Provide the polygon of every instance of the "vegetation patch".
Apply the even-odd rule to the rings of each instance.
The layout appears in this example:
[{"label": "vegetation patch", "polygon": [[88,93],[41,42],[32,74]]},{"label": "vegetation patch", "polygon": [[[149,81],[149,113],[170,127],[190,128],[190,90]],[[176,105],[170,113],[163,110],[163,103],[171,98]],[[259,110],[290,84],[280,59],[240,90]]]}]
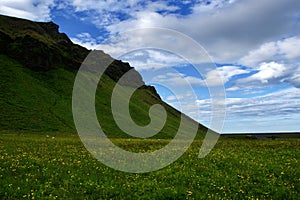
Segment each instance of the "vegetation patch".
[{"label": "vegetation patch", "polygon": [[[300,172],[299,167],[300,139],[279,141],[275,140],[270,141],[246,139],[221,139],[209,155],[202,159],[197,158],[202,141],[197,139],[188,151],[178,160],[169,166],[158,171],[144,174],[133,174],[116,171],[104,165],[91,156],[76,135],[72,136],[52,133],[44,134],[5,132],[0,135],[0,196],[4,199],[38,199],[42,198],[53,199],[179,199],[299,199],[300,193]],[[148,150],[158,149],[167,144],[168,140],[152,140],[147,142],[137,139],[112,139],[114,143],[128,150],[136,152],[142,149]]]}]

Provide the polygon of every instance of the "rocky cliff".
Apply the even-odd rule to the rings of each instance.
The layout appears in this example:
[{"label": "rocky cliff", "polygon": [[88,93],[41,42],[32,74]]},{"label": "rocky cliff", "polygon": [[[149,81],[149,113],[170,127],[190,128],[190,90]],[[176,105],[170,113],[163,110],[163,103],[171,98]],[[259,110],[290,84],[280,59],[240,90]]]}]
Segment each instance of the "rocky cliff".
[{"label": "rocky cliff", "polygon": [[[25,66],[35,71],[47,71],[54,68],[63,67],[70,70],[78,70],[85,58],[90,52],[90,50],[73,43],[65,33],[60,33],[58,25],[52,22],[37,22],[0,15],[0,54],[4,54],[18,61]],[[130,65],[119,60],[114,60],[105,72],[110,78],[117,82],[122,75],[130,70],[134,72],[130,78],[131,79],[126,80],[126,85],[144,85],[141,75],[130,66]],[[101,51],[97,52],[104,57],[108,57],[108,55]]]},{"label": "rocky cliff", "polygon": [[[140,126],[146,126],[151,120],[149,117],[149,110],[152,105],[160,104],[165,108],[168,116],[165,124],[162,130],[153,137],[160,138],[173,138],[176,133],[183,115],[179,112],[161,100],[154,87],[145,85],[140,74],[136,71],[127,63],[113,59],[102,51],[91,52],[85,48],[75,44],[64,33],[60,33],[58,25],[52,22],[34,22],[0,15],[0,75],[1,73],[0,86],[1,90],[0,97],[0,131],[29,131],[46,132],[50,131],[72,133],[76,133],[72,112],[73,89],[75,78],[79,68],[85,59],[84,65],[90,66],[84,70],[106,69],[105,74],[101,78],[95,96],[95,108],[99,123],[108,137],[115,138],[125,138],[132,137],[119,128],[115,121],[111,108],[111,96],[117,81],[121,82],[120,77],[122,77],[122,85],[131,86],[141,86],[134,93],[130,99],[129,108],[132,119]],[[184,118],[190,122],[191,126],[199,123],[187,117]],[[130,70],[131,74],[125,80],[123,75]],[[95,55],[97,59],[92,59],[90,63],[86,58]],[[201,126],[201,131],[206,131],[205,127]],[[109,67],[104,66],[104,63],[108,63]],[[82,95],[85,96],[84,89]]]}]

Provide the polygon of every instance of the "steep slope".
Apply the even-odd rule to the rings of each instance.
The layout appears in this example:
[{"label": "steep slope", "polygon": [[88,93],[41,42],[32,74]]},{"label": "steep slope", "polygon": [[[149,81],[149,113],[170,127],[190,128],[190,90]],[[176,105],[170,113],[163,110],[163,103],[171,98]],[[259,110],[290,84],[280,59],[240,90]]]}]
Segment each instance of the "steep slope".
[{"label": "steep slope", "polygon": [[[39,23],[0,15],[0,72],[1,76],[0,85],[1,90],[0,99],[1,115],[0,130],[18,130],[39,131],[76,132],[74,125],[72,113],[72,93],[75,77],[78,69],[89,52],[88,50],[78,45],[72,43],[68,37],[63,33],[59,33],[57,25],[51,22],[45,23]],[[112,116],[111,109],[111,93],[116,83],[123,74],[132,69],[128,64],[121,61],[115,60],[109,67],[100,81],[96,96],[96,108],[99,122],[106,134],[110,137],[130,137],[118,128]],[[167,123],[159,134],[154,137],[167,138],[173,137],[177,130],[180,121],[181,113],[166,104],[162,102],[154,87],[144,85],[135,92],[130,102],[130,110],[134,121],[140,125],[146,125],[150,122],[149,113],[149,109],[151,105],[159,103],[163,105],[166,109],[168,114]],[[126,83],[124,87],[128,87],[135,84],[144,84],[142,78],[138,72],[134,71],[134,75]],[[199,133],[207,129],[203,126],[199,126]],[[104,57],[109,56],[101,52],[99,53]],[[197,123],[190,119],[189,120],[191,124]]]}]

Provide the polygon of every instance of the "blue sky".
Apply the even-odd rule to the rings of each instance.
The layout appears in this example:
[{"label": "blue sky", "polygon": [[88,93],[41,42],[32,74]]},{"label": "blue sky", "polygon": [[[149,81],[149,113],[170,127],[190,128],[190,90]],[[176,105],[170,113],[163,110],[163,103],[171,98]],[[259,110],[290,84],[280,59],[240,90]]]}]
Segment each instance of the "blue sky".
[{"label": "blue sky", "polygon": [[[203,124],[210,126],[211,102],[207,81],[222,78],[226,95],[226,116],[223,129],[223,133],[238,132],[275,132],[300,131],[300,0],[275,1],[271,0],[198,0],[194,1],[186,0],[179,1],[175,0],[168,1],[156,0],[147,1],[137,0],[63,0],[0,0],[0,13],[37,21],[53,21],[60,25],[60,31],[67,33],[73,42],[80,44],[90,49],[102,49],[114,57],[128,62],[140,72],[147,83],[157,82],[172,85],[176,91],[170,91],[165,87],[156,84],[159,93],[166,102],[181,110]],[[147,48],[132,50],[138,46],[144,47],[149,45],[148,37],[140,38],[130,30],[146,28],[164,28],[184,34],[203,47],[215,64],[215,68],[197,74],[193,66],[184,58],[174,52],[183,52],[193,57],[193,52],[189,52],[189,46],[170,44],[170,41],[161,39],[159,32],[148,33],[153,38],[158,38],[154,45],[166,47],[165,49],[175,49],[172,53],[163,49]],[[196,97],[191,99],[192,93],[181,84],[187,80],[191,85]],[[121,37],[123,33],[130,31],[126,38]]]}]

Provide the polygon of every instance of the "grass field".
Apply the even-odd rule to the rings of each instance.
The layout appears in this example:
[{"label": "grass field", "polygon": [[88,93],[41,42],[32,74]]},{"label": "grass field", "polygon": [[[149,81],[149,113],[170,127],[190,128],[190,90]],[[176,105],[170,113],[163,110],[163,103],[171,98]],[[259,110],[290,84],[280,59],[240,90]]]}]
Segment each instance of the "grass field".
[{"label": "grass field", "polygon": [[[195,141],[189,150],[178,160],[171,165],[159,171],[143,174],[133,174],[116,171],[105,166],[91,156],[76,135],[48,133],[39,134],[31,133],[2,132],[0,136],[0,195],[2,199],[38,199],[42,198],[51,199],[296,199],[300,198],[300,139],[286,140],[272,140],[268,141],[249,139],[234,139],[222,138],[208,156],[203,159],[197,157],[202,140]],[[139,148],[156,149],[167,143],[169,140],[142,140],[114,139],[114,143],[124,147],[128,150],[135,151]]]},{"label": "grass field", "polygon": [[[188,199],[300,199],[300,137],[289,138],[285,137],[280,140],[257,140],[252,137],[221,137],[213,151],[206,158],[198,159],[198,153],[207,128],[186,117],[188,126],[197,125],[199,129],[196,139],[189,150],[177,161],[165,168],[155,172],[140,174],[132,174],[114,170],[97,161],[85,148],[76,133],[72,111],[72,95],[74,82],[77,72],[73,66],[81,62],[80,58],[88,52],[69,42],[65,35],[50,35],[37,24],[28,21],[12,19],[0,16],[0,31],[4,39],[0,41],[0,74],[2,74],[0,81],[0,108],[0,199]],[[161,104],[167,110],[167,119],[165,125],[159,133],[147,140],[135,139],[124,133],[122,129],[117,126],[111,110],[111,95],[117,79],[107,73],[100,78],[95,97],[95,107],[97,117],[102,129],[115,144],[129,151],[136,152],[153,151],[166,145],[175,135],[180,125],[181,113],[162,101],[153,88],[145,86],[136,90],[130,100],[129,106],[131,117],[137,125],[144,126],[150,123],[149,110],[152,105]],[[112,69],[116,74],[120,74],[123,64],[118,63]],[[85,76],[89,79],[95,78],[87,72]],[[122,93],[117,92],[120,102],[122,102]],[[38,69],[50,67],[50,70],[31,70]],[[269,135],[267,139],[278,138]],[[125,91],[130,88],[123,85]],[[127,119],[123,112],[122,118]],[[9,42],[9,36],[14,42]],[[79,94],[85,95],[85,90]]]}]

